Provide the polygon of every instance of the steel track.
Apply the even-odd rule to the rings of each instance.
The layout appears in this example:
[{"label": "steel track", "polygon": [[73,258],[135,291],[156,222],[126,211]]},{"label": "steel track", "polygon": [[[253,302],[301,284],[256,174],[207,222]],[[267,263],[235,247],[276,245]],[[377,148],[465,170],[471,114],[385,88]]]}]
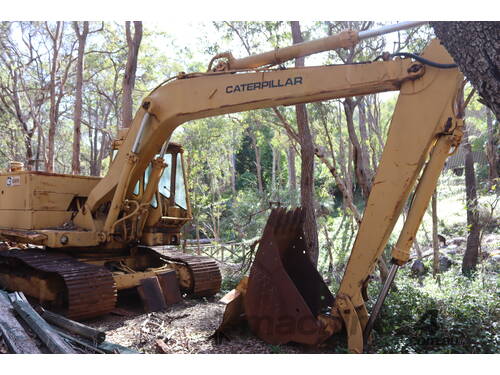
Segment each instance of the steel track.
[{"label": "steel track", "polygon": [[117,297],[117,291],[111,272],[102,267],[81,262],[67,255],[39,249],[14,250],[0,252],[0,266],[2,266],[2,272],[7,272],[27,278],[31,276],[40,276],[47,279],[54,278],[64,283],[65,290],[60,291],[57,303],[63,310],[64,315],[76,320],[86,319],[106,314],[115,308]]}]

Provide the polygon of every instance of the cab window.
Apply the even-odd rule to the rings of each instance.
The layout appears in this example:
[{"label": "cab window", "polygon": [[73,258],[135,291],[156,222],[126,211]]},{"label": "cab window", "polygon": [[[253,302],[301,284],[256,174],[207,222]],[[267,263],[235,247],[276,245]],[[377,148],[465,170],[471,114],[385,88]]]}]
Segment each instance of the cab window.
[{"label": "cab window", "polygon": [[178,154],[177,159],[176,167],[175,194],[175,203],[183,209],[187,209],[187,204],[186,191],[183,171],[181,154]]},{"label": "cab window", "polygon": [[159,182],[158,190],[164,197],[169,198],[170,198],[171,194],[170,190],[171,184],[172,162],[172,154],[165,154],[164,156],[164,160],[167,165],[164,170]]}]

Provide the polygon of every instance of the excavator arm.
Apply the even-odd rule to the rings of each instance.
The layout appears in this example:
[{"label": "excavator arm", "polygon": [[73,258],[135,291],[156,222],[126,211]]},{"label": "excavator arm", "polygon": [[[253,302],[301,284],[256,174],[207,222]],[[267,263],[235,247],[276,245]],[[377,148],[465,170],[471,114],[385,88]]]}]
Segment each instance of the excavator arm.
[{"label": "excavator arm", "polygon": [[[246,294],[247,317],[252,318],[251,327],[268,341],[275,343],[290,341],[317,343],[342,327],[347,329],[349,347],[352,352],[361,352],[377,313],[376,308],[370,319],[361,292],[365,281],[374,268],[385,247],[409,195],[417,185],[409,215],[392,254],[394,264],[390,274],[391,282],[397,268],[408,260],[410,247],[450,150],[460,142],[462,122],[457,117],[454,108],[463,78],[458,69],[442,69],[406,59],[370,63],[273,70],[229,72],[224,70],[200,74],[185,75],[158,88],[145,98],[126,139],[108,174],[94,189],[87,200],[87,215],[93,213],[104,203],[111,202],[103,227],[99,228],[104,239],[110,239],[111,231],[134,185],[154,156],[179,125],[194,119],[261,108],[288,105],[396,90],[400,92],[381,159],[348,264],[329,317],[321,317],[315,307],[314,321],[309,320],[308,335],[298,329],[283,335],[278,330],[284,312],[294,313],[290,301],[295,300],[297,312],[307,310],[308,291],[301,295],[305,284],[295,269],[295,276],[279,271],[279,263],[273,272],[262,273],[249,279]],[[434,40],[423,52],[422,58],[442,64],[453,64],[452,59],[438,41]],[[283,293],[289,297],[270,314],[277,319],[262,328],[262,316],[270,316],[269,304]],[[283,252],[280,246],[264,244],[261,252]],[[256,262],[254,276],[270,265],[270,257],[267,262]],[[85,222],[81,214],[74,221],[84,227]],[[314,285],[324,289],[319,278]],[[295,262],[306,262],[296,254]],[[285,269],[288,260],[283,256],[282,262]],[[293,260],[294,253],[290,252],[288,258]],[[297,287],[298,280],[302,280],[302,287]],[[276,239],[275,235],[268,234],[269,239]],[[388,286],[382,292],[387,294]]]},{"label": "excavator arm", "polygon": [[[183,76],[154,90],[143,102],[121,147],[112,164],[108,173],[91,192],[84,207],[74,219],[75,224],[82,228],[99,233],[98,237],[102,242],[110,241],[113,225],[122,213],[125,201],[132,199],[131,193],[137,181],[143,174],[148,165],[177,127],[188,121],[206,117],[255,109],[309,102],[395,90],[400,89],[403,82],[416,80],[424,74],[425,68],[423,64],[407,59],[397,59],[392,61],[384,61],[361,64],[339,65],[288,69],[266,70],[255,72],[221,72],[199,73]],[[106,203],[110,207],[100,219],[96,212]]]},{"label": "excavator arm", "polygon": [[[426,74],[417,81],[403,83],[390,126],[388,136],[361,222],[336,300],[336,307],[345,322],[349,322],[348,329],[349,345],[352,351],[359,352],[363,349],[362,333],[367,327],[368,317],[361,293],[361,286],[374,267],[385,247],[410,193],[414,189],[419,177],[408,216],[392,253],[393,268],[390,275],[393,279],[397,267],[408,262],[410,248],[450,151],[461,142],[463,121],[457,117],[455,108],[463,79],[458,69],[444,69],[426,67]],[[427,57],[433,49],[439,47],[442,54],[438,60],[434,54],[431,60],[453,62],[444,49],[434,41],[424,52],[423,57]]]}]

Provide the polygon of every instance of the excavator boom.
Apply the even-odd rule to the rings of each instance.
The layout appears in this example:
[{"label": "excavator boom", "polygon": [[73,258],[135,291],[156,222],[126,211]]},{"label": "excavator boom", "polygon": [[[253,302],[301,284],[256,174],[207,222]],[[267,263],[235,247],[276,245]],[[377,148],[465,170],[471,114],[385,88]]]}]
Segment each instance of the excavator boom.
[{"label": "excavator boom", "polygon": [[[131,199],[132,190],[151,160],[177,127],[188,121],[206,117],[255,109],[294,104],[380,92],[398,90],[403,82],[415,80],[424,73],[423,65],[407,59],[398,59],[393,61],[374,62],[367,64],[358,64],[299,68],[234,74],[220,73],[192,74],[173,81],[157,89],[144,99],[125,140],[117,155],[109,172],[96,186],[89,195],[85,205],[85,210],[81,210],[75,218],[74,223],[80,227],[102,233],[101,238],[109,237],[110,223],[116,220],[125,199]],[[111,202],[110,209],[106,214],[105,226],[99,228],[93,216],[100,206]]]}]

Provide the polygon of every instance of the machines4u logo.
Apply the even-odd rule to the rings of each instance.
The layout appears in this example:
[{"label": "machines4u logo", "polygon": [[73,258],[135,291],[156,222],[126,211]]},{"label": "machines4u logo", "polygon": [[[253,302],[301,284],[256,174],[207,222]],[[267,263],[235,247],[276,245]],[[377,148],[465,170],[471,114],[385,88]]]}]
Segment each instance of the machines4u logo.
[{"label": "machines4u logo", "polygon": [[241,84],[237,85],[230,85],[226,87],[225,92],[229,94],[240,92],[259,90],[270,88],[286,87],[289,86],[300,85],[303,83],[303,79],[300,75],[296,77],[291,77],[284,80],[279,79],[277,80],[261,81]]}]

